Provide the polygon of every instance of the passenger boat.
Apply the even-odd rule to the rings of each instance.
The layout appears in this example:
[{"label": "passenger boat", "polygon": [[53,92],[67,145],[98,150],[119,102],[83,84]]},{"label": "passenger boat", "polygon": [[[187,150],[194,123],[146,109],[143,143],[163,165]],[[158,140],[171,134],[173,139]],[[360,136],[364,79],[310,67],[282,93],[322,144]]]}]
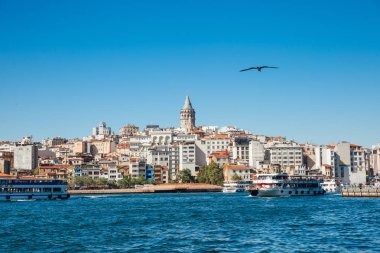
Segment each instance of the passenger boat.
[{"label": "passenger boat", "polygon": [[50,180],[46,179],[24,178],[15,178],[8,176],[3,176],[4,174],[0,178],[0,200],[41,200],[64,199],[68,199],[70,196],[67,191],[68,187],[67,181],[63,180]]},{"label": "passenger boat", "polygon": [[257,180],[254,180],[252,185],[249,188],[249,192],[251,196],[268,197],[295,196],[311,196],[322,195],[326,192],[320,187],[320,181],[316,177],[308,176],[290,176],[285,173],[280,173],[276,174],[261,174],[257,175]]},{"label": "passenger boat", "polygon": [[335,180],[331,179],[333,180],[328,180],[321,183],[320,184],[322,188],[323,189],[324,189],[326,193],[337,193],[341,192],[341,188],[340,186],[336,184]]},{"label": "passenger boat", "polygon": [[241,192],[245,192],[249,186],[250,185],[252,184],[252,181],[225,181],[223,185],[223,189],[222,192],[225,193],[232,193]]}]

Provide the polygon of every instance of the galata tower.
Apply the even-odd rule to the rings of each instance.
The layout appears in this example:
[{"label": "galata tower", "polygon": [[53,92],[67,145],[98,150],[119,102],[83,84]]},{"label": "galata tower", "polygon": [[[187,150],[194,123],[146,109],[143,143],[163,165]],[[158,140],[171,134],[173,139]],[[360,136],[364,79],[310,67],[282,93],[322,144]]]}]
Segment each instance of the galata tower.
[{"label": "galata tower", "polygon": [[185,102],[183,108],[181,109],[180,116],[180,123],[181,129],[184,129],[186,133],[190,133],[191,131],[195,126],[195,111],[192,106],[190,100],[189,96],[186,96]]}]

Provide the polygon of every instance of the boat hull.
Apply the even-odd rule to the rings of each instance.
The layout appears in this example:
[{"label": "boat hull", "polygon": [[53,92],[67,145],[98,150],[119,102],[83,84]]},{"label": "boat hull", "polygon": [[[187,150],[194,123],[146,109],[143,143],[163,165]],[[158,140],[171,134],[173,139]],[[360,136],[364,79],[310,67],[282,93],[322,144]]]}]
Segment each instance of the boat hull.
[{"label": "boat hull", "polygon": [[23,193],[14,193],[10,194],[0,194],[0,201],[10,201],[29,200],[62,200],[70,198],[70,194],[66,193],[56,194],[39,194],[35,193],[31,194]]},{"label": "boat hull", "polygon": [[290,188],[267,188],[259,189],[261,188],[257,189],[250,189],[249,192],[251,196],[264,197],[272,197],[303,196],[311,196],[324,195],[325,193],[324,189],[318,188],[296,188],[298,189]]}]

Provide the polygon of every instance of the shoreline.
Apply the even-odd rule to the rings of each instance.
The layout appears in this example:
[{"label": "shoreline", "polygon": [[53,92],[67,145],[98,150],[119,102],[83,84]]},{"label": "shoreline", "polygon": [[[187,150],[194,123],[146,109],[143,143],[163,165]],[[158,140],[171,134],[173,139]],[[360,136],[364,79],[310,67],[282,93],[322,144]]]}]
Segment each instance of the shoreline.
[{"label": "shoreline", "polygon": [[71,195],[97,194],[125,194],[148,193],[185,193],[208,192],[221,192],[223,187],[214,185],[199,183],[190,183],[188,184],[164,184],[146,187],[139,189],[110,189],[88,190],[70,190],[67,192]]}]

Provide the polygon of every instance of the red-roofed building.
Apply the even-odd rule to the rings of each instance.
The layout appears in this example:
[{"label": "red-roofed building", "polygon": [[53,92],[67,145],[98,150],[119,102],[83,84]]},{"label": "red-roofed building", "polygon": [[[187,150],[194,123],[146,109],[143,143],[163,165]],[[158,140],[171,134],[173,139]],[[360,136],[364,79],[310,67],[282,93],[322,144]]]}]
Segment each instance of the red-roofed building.
[{"label": "red-roofed building", "polygon": [[51,165],[49,166],[40,166],[39,169],[39,177],[50,179],[68,179],[68,178],[73,172],[73,170],[72,166],[68,165]]},{"label": "red-roofed building", "polygon": [[212,161],[219,165],[221,167],[222,167],[226,164],[228,164],[229,160],[229,152],[226,150],[222,151],[217,151],[213,152],[208,156],[208,160],[207,162],[209,165]]}]

